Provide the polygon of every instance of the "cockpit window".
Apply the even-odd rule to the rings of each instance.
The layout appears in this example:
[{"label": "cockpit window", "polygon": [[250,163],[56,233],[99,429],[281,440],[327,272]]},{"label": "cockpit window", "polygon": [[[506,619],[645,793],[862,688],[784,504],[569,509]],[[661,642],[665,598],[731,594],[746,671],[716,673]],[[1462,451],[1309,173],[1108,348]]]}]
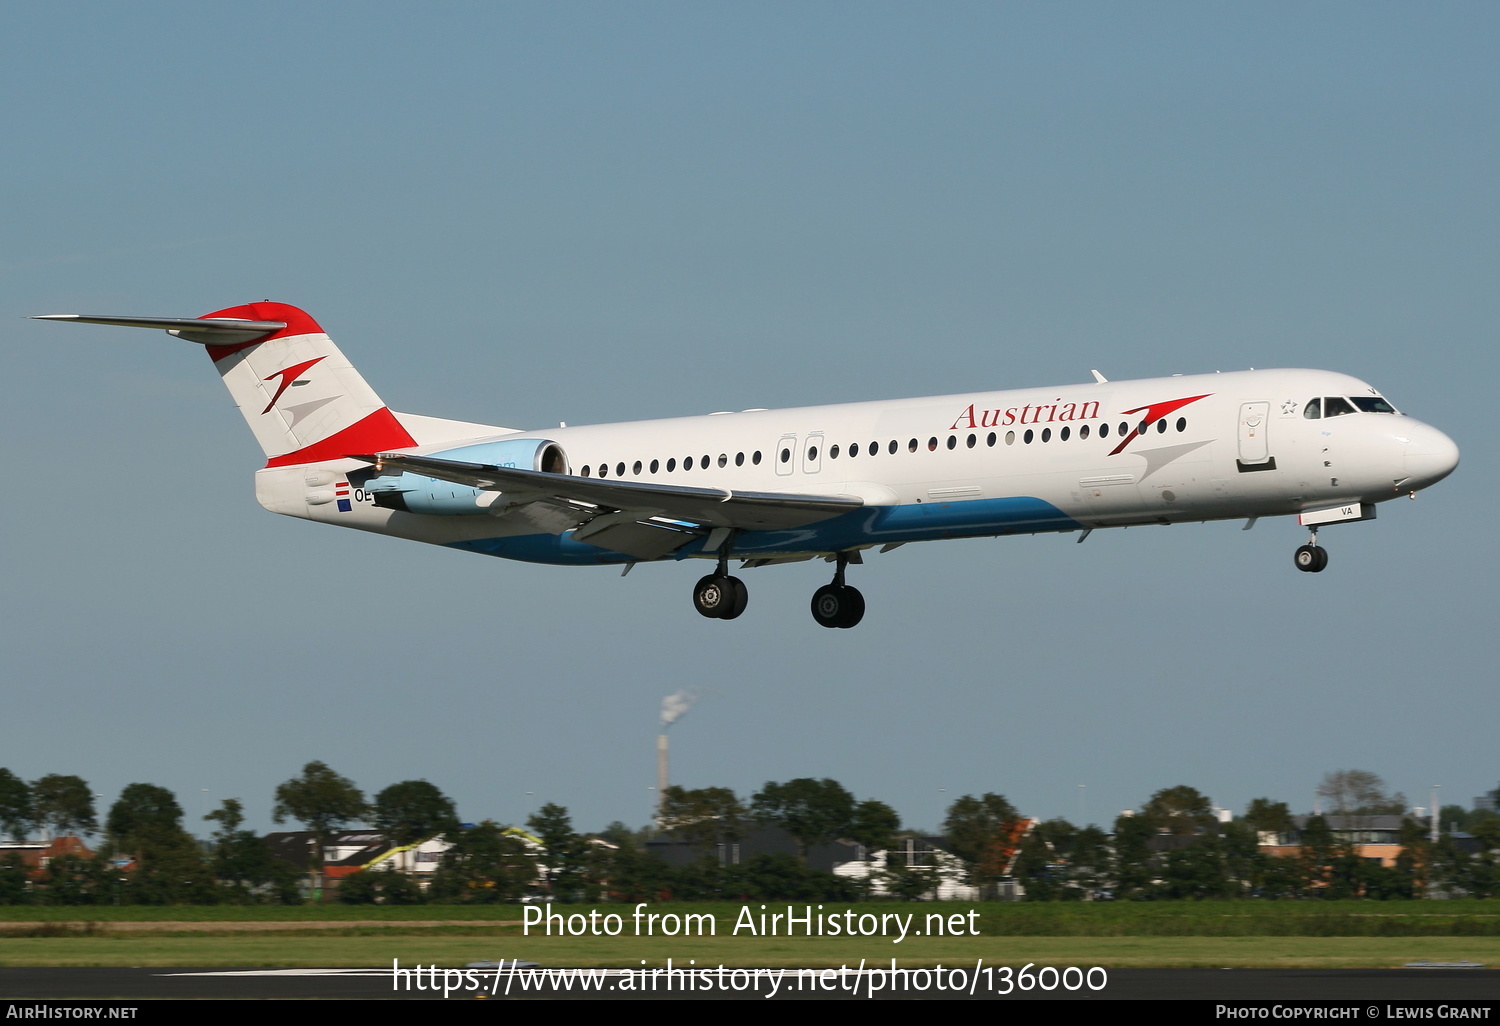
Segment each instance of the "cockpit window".
[{"label": "cockpit window", "polygon": [[1335,396],[1336,397],[1325,397],[1323,401],[1325,417],[1332,417],[1354,413],[1355,411],[1347,399]]},{"label": "cockpit window", "polygon": [[1393,414],[1398,413],[1391,404],[1383,398],[1377,396],[1351,397],[1352,402],[1359,411],[1363,412]]},{"label": "cockpit window", "polygon": [[1307,402],[1304,408],[1304,417],[1307,419],[1320,419],[1322,415],[1320,398],[1313,398]]}]

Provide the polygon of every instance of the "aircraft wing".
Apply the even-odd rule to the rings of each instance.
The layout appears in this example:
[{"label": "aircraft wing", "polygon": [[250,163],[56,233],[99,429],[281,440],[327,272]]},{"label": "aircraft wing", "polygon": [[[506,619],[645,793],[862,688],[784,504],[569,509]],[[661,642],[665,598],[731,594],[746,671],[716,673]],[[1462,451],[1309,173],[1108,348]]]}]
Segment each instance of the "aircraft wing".
[{"label": "aircraft wing", "polygon": [[497,493],[491,515],[528,522],[553,534],[575,529],[578,540],[645,559],[659,558],[715,529],[768,530],[797,528],[861,508],[865,501],[855,496],[735,491],[622,480],[597,479],[420,456],[393,454],[351,456],[374,465],[379,474],[410,473]]}]

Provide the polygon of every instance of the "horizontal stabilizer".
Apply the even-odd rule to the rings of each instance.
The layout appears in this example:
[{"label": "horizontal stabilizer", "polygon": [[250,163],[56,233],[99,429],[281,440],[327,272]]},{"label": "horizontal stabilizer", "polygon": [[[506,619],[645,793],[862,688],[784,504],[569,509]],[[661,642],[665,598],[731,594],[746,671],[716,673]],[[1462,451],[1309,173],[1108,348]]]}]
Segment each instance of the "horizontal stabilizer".
[{"label": "horizontal stabilizer", "polygon": [[49,320],[161,329],[186,340],[206,345],[226,345],[248,342],[288,327],[285,321],[254,320],[234,318],[175,318],[98,315],[60,314],[56,315],[38,315],[31,318]]}]

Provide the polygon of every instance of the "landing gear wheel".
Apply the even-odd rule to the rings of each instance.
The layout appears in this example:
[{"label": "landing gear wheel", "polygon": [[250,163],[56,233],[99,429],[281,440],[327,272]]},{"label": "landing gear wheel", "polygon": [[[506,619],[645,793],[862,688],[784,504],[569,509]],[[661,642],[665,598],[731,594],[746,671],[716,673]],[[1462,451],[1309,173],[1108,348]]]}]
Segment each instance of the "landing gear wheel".
[{"label": "landing gear wheel", "polygon": [[700,614],[709,618],[733,619],[744,613],[748,600],[748,590],[741,580],[735,577],[715,574],[701,578],[695,586],[693,595],[695,607]]},{"label": "landing gear wheel", "polygon": [[859,623],[865,613],[865,604],[862,594],[855,588],[843,585],[828,584],[815,591],[811,605],[812,615],[819,625],[828,628],[851,628]]},{"label": "landing gear wheel", "polygon": [[693,598],[695,608],[702,616],[710,618],[722,618],[725,611],[732,607],[734,591],[727,583],[727,578],[716,575],[709,575],[700,579],[694,587]]},{"label": "landing gear wheel", "polygon": [[722,618],[727,620],[737,618],[745,611],[748,601],[748,590],[745,584],[737,577],[730,576],[722,579],[732,588],[733,597],[726,611],[722,614]]},{"label": "landing gear wheel", "polygon": [[1321,572],[1328,564],[1328,553],[1320,546],[1308,544],[1299,547],[1294,554],[1294,563],[1299,571],[1314,573]]}]

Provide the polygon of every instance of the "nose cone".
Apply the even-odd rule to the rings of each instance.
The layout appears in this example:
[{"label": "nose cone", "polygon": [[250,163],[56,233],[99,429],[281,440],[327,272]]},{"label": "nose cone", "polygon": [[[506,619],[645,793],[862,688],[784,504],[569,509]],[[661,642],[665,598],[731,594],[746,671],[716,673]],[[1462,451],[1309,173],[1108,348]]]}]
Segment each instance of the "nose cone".
[{"label": "nose cone", "polygon": [[1403,490],[1417,490],[1431,486],[1449,475],[1459,463],[1459,451],[1457,445],[1447,436],[1435,428],[1419,422],[1403,425],[1407,444],[1405,460],[1408,479],[1403,485]]}]

